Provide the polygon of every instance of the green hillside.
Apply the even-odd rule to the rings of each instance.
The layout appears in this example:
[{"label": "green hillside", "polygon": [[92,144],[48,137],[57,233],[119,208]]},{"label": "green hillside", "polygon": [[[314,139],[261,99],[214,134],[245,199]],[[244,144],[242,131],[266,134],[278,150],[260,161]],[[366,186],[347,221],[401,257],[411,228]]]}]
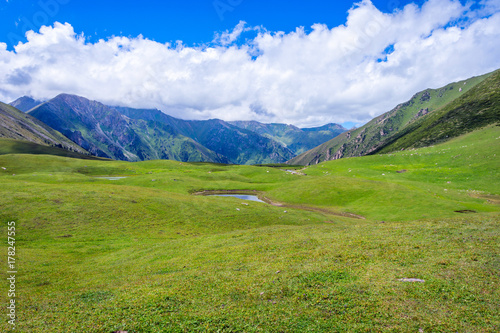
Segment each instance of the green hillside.
[{"label": "green hillside", "polygon": [[[488,126],[443,143],[425,148],[326,162],[296,171],[276,168],[167,161],[128,162],[83,160],[44,155],[0,155],[0,223],[6,228],[9,221],[16,222],[16,289],[17,332],[28,332],[201,332],[497,332],[500,326],[499,303],[500,181],[500,126]],[[239,190],[256,194],[275,205],[229,198],[194,195],[207,191]],[[8,331],[5,318],[0,324],[0,331]],[[1,293],[0,302],[7,304],[7,293]],[[6,270],[1,270],[0,279],[7,280]],[[404,279],[418,279],[422,282],[408,282]]]},{"label": "green hillside", "polygon": [[422,147],[445,141],[449,139],[474,130],[490,124],[500,124],[500,71],[496,71],[490,76],[464,94],[428,116],[420,119],[409,126],[393,139],[393,142],[386,144],[379,152],[387,152],[416,147]]},{"label": "green hillside", "polygon": [[0,155],[13,154],[33,154],[37,155],[41,154],[75,158],[84,159],[92,159],[97,160],[102,158],[95,157],[89,154],[84,154],[52,146],[47,146],[30,142],[10,139],[0,138]]},{"label": "green hillside", "polygon": [[[478,93],[476,89],[469,94],[469,91],[493,74],[493,72],[485,75],[450,84],[439,89],[428,89],[415,95],[407,102],[399,105],[392,110],[374,119],[365,125],[355,130],[344,133],[333,139],[289,161],[290,164],[310,165],[325,161],[347,157],[362,156],[374,153],[381,150],[386,146],[393,143],[404,135],[420,126],[422,131],[427,131],[427,125],[420,125],[425,118],[434,117],[434,113],[454,101],[461,103],[467,100],[473,100]],[[467,132],[468,123],[454,131],[456,136]],[[480,104],[471,104],[463,108],[480,107]],[[469,122],[465,117],[455,117],[456,121],[460,119]],[[498,72],[491,79],[498,80]],[[483,85],[478,89],[484,89],[487,85]],[[499,91],[490,90],[493,94]],[[481,122],[481,127],[487,123]]]},{"label": "green hillside", "polygon": [[[88,154],[85,150],[70,140],[60,133],[39,120],[24,113],[9,105],[0,102],[0,138],[7,139],[19,140],[45,146],[52,146],[61,148],[83,154]],[[8,148],[2,145],[0,149],[6,150]],[[4,143],[7,141],[1,141]]]}]

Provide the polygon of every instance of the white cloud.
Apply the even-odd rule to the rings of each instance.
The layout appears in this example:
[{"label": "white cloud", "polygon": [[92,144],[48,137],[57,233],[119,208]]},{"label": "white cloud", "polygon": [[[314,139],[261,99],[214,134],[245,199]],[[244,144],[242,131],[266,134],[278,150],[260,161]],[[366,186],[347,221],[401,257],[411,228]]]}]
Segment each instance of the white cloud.
[{"label": "white cloud", "polygon": [[227,31],[220,33],[216,33],[213,43],[218,44],[223,46],[227,46],[235,42],[244,32],[253,31],[259,31],[263,28],[259,27],[255,27],[251,28],[246,26],[246,21],[240,21],[233,30],[232,32]]},{"label": "white cloud", "polygon": [[[330,29],[325,25],[315,24],[309,33],[299,27],[292,33],[271,32],[258,28],[249,28],[241,21],[232,32],[226,31],[216,36],[212,44],[202,47],[188,47],[182,44],[160,44],[140,36],[136,38],[116,37],[94,43],[87,42],[84,36],[76,34],[70,24],[55,24],[27,34],[27,42],[16,46],[14,51],[8,51],[5,44],[0,43],[0,100],[8,102],[22,95],[30,95],[38,99],[51,98],[62,92],[77,94],[113,105],[158,108],[171,115],[185,119],[221,118],[227,120],[252,119],[265,122],[283,122],[303,126],[321,125],[328,122],[350,122],[363,123],[405,101],[418,91],[500,68],[500,25],[499,0],[483,1],[476,10],[452,0],[428,0],[421,8],[413,4],[390,14],[380,12],[370,1],[364,0],[349,11],[346,24]],[[241,45],[234,43],[248,30],[259,32],[257,36]]]}]

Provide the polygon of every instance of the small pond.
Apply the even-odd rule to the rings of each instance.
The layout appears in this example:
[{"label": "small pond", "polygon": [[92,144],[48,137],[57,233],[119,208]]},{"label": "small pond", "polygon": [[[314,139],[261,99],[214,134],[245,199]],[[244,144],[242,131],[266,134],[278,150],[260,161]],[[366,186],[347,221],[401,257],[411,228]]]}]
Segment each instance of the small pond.
[{"label": "small pond", "polygon": [[215,196],[228,197],[232,197],[244,200],[254,201],[259,202],[265,203],[264,201],[260,200],[257,196],[253,195],[235,194],[214,194],[212,195],[207,195],[210,196]]},{"label": "small pond", "polygon": [[98,179],[114,180],[118,180],[128,178],[126,177],[94,177]]}]

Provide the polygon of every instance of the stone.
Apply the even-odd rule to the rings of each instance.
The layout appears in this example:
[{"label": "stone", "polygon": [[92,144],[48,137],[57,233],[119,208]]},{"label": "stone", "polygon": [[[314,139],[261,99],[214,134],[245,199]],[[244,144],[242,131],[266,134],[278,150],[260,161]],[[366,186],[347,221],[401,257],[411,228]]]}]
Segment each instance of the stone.
[{"label": "stone", "polygon": [[414,278],[401,278],[403,279],[398,279],[398,281],[405,282],[410,282],[414,283],[412,282],[424,283],[425,281],[425,280]]}]

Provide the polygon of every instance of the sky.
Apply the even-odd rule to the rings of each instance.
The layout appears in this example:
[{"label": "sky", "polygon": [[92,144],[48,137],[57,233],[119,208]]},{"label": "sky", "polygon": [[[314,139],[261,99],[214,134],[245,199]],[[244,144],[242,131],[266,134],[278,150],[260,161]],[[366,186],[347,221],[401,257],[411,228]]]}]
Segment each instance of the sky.
[{"label": "sky", "polygon": [[410,99],[413,94],[427,88],[438,88],[451,82],[486,73],[500,68],[500,0],[459,1],[455,0],[402,1],[398,0],[363,0],[359,2],[320,0],[186,0],[162,1],[0,0],[0,101],[8,103],[25,94],[44,101],[62,93],[75,94],[110,105],[158,109],[175,117],[186,119],[254,120],[267,123],[275,122],[292,124],[301,127],[320,126],[330,122],[342,124],[347,127],[358,126]]}]

